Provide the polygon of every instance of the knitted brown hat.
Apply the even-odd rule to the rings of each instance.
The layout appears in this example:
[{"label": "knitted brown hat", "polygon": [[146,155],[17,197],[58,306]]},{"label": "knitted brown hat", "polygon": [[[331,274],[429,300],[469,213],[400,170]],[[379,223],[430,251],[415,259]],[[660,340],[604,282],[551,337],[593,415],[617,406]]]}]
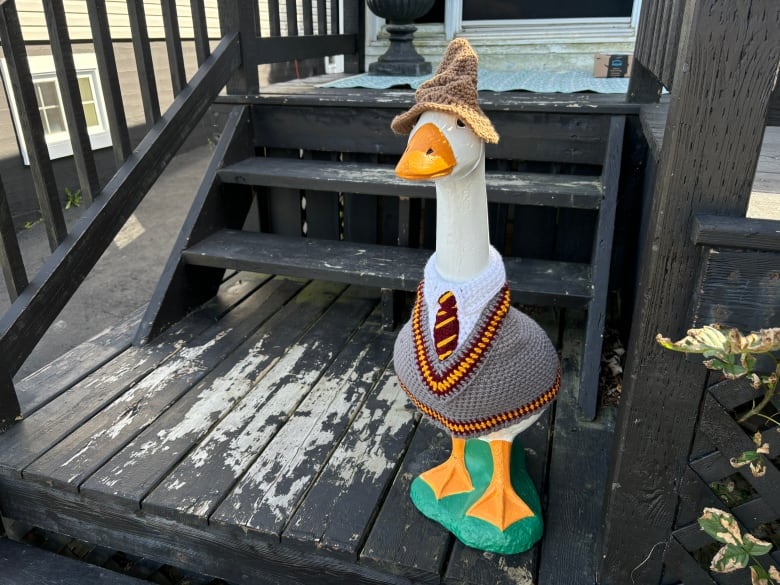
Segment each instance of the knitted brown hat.
[{"label": "knitted brown hat", "polygon": [[473,130],[475,134],[488,143],[498,143],[499,137],[492,124],[477,103],[477,93],[478,57],[467,40],[462,38],[456,38],[450,42],[435,75],[420,85],[415,94],[416,104],[406,112],[395,117],[390,126],[397,134],[409,134],[421,113],[432,110],[454,113]]}]

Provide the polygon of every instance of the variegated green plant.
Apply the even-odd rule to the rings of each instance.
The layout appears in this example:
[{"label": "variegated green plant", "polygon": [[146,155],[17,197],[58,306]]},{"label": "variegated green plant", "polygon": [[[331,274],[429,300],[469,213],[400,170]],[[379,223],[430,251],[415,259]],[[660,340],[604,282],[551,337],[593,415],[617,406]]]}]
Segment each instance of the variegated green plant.
[{"label": "variegated green plant", "polygon": [[710,569],[715,572],[724,573],[732,572],[750,566],[751,585],[780,585],[780,573],[774,565],[770,565],[768,569],[761,564],[757,557],[765,555],[772,549],[771,543],[763,541],[748,533],[742,533],[733,514],[714,508],[705,508],[702,515],[698,520],[700,527],[715,540],[723,544],[711,561]]},{"label": "variegated green plant", "polygon": [[[769,382],[769,376],[762,378],[753,373],[758,355],[769,355],[773,352],[780,350],[780,327],[759,330],[743,336],[737,328],[725,330],[717,325],[709,325],[698,329],[690,329],[685,338],[675,342],[658,334],[656,339],[664,348],[690,354],[702,354],[706,359],[703,364],[709,369],[722,371],[726,378],[734,379],[747,375],[756,376],[763,383]],[[777,371],[775,371],[773,385],[777,384]]]},{"label": "variegated green plant", "polygon": [[[755,415],[763,416],[779,426],[778,422],[763,414],[763,410],[775,394],[780,376],[780,364],[772,352],[780,352],[780,327],[763,329],[744,335],[736,328],[724,329],[717,325],[709,325],[701,328],[688,330],[686,338],[674,342],[658,333],[656,340],[663,348],[689,354],[701,354],[705,359],[703,363],[708,369],[721,371],[726,379],[749,378],[754,388],[763,391],[762,399],[738,419],[740,423]],[[774,363],[774,369],[768,373],[756,373],[755,368],[759,356],[765,356]],[[748,452],[760,458],[761,450]],[[751,461],[744,460],[746,465]]]},{"label": "variegated green plant", "polygon": [[[703,363],[708,369],[721,371],[727,379],[749,378],[754,388],[763,391],[762,399],[737,420],[742,422],[755,415],[762,416],[780,427],[780,423],[762,412],[776,392],[780,375],[780,364],[774,353],[780,351],[780,328],[763,329],[744,335],[736,329],[725,330],[717,325],[710,325],[701,328],[688,330],[686,337],[675,342],[658,334],[657,342],[666,349],[691,354],[701,354],[705,359]],[[765,555],[772,549],[771,543],[765,542],[748,533],[742,533],[733,515],[714,508],[705,508],[699,522],[702,529],[723,545],[713,558],[710,567],[712,571],[724,573],[744,568],[749,566],[752,585],[780,585],[780,572],[773,564],[766,568],[756,558]],[[757,477],[765,474],[766,468],[763,457],[769,454],[769,444],[764,442],[761,433],[757,431],[752,438],[756,448],[729,460],[734,468],[749,466],[751,473]],[[754,371],[758,360],[762,355],[774,362],[774,370],[767,374]]]}]

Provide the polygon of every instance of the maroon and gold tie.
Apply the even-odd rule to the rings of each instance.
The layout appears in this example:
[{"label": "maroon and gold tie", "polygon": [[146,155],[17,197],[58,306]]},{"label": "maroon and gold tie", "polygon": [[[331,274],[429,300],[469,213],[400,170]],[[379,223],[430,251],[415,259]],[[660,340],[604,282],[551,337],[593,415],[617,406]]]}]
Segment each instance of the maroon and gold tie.
[{"label": "maroon and gold tie", "polygon": [[459,330],[459,325],[457,315],[457,306],[455,297],[453,293],[449,291],[443,294],[438,300],[439,306],[436,316],[433,334],[436,352],[440,360],[443,360],[453,353],[457,346]]}]

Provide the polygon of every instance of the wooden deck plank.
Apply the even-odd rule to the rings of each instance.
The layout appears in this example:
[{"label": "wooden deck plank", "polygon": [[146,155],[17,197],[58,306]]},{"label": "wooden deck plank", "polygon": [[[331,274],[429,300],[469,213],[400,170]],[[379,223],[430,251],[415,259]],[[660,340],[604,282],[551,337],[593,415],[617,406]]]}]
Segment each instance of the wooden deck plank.
[{"label": "wooden deck plank", "polygon": [[[163,334],[154,344],[129,349],[8,430],[0,436],[0,475],[20,475],[28,465],[84,423],[149,372],[178,351],[184,343],[207,329],[226,311],[251,293],[266,280],[268,276],[243,274],[224,284],[216,297]],[[56,380],[58,374],[65,381],[70,381],[68,363],[57,359],[54,366],[46,369],[45,379]],[[77,354],[85,356],[94,343],[99,343],[100,336],[73,349]],[[99,352],[95,359],[102,361],[103,357]],[[37,379],[31,376],[28,380]]]},{"label": "wooden deck plank", "polygon": [[615,409],[601,407],[599,418],[591,422],[583,419],[578,408],[577,389],[581,386],[579,381],[583,339],[582,323],[578,320],[567,324],[564,334],[561,360],[562,374],[561,390],[556,404],[555,427],[550,455],[545,535],[541,545],[538,585],[557,585],[561,583],[597,583],[599,562],[597,541],[601,528],[601,516],[607,472],[609,448],[614,425]]},{"label": "wooden deck plank", "polygon": [[[333,162],[277,158],[254,157],[220,169],[219,176],[224,182],[272,187],[290,187],[326,191],[426,198],[435,198],[435,189],[433,181],[409,181],[396,176],[393,165],[368,163]],[[598,209],[601,201],[601,190],[598,177],[556,174],[486,171],[487,198],[491,202],[525,205],[542,205],[588,209]]]},{"label": "wooden deck plank", "polygon": [[277,312],[212,372],[195,386],[171,408],[140,434],[106,464],[82,484],[79,491],[97,498],[117,498],[124,505],[137,508],[142,500],[192,448],[200,440],[245,397],[270,369],[309,329],[320,316],[323,306],[315,303],[301,303],[293,300]]},{"label": "wooden deck plank", "polygon": [[301,498],[309,489],[342,437],[349,424],[389,361],[393,343],[393,336],[381,330],[378,306],[313,388],[298,406],[290,418],[247,471],[232,492],[210,518],[210,523],[224,523],[261,533],[273,541],[279,541],[283,530],[295,512]]},{"label": "wooden deck plank", "polygon": [[205,524],[223,500],[317,381],[355,329],[378,302],[378,292],[353,287],[336,301],[312,327],[303,338],[289,349],[271,371],[267,373],[242,401],[212,429],[210,433],[163,481],[142,503],[147,510],[193,524]]},{"label": "wooden deck plank", "polygon": [[283,543],[307,550],[317,549],[338,557],[355,561],[383,498],[407,447],[416,426],[417,416],[397,381],[394,371],[389,368],[356,416],[348,431],[329,460],[325,468],[297,510],[283,536]]},{"label": "wooden deck plank", "polygon": [[119,354],[131,345],[132,338],[143,313],[143,309],[138,309],[123,322],[117,326],[104,330],[85,342],[73,348],[45,366],[27,376],[15,385],[23,416],[28,416],[70,387]]},{"label": "wooden deck plank", "polygon": [[399,470],[360,555],[360,563],[422,583],[439,583],[453,540],[452,535],[440,525],[420,514],[409,497],[409,491],[412,481],[421,473],[445,460],[450,453],[451,443],[448,435],[427,419],[422,418]]},{"label": "wooden deck plank", "polygon": [[274,280],[228,314],[212,329],[208,330],[138,383],[32,464],[25,471],[25,477],[59,485],[66,489],[76,490],[83,481],[152,422],[165,410],[210,371],[293,295],[299,290],[300,283],[289,280]]}]

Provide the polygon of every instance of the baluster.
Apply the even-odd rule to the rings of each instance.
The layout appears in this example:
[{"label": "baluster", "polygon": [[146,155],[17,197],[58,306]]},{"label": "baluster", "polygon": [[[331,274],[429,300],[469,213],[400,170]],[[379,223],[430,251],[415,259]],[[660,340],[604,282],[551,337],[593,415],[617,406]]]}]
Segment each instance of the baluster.
[{"label": "baluster", "polygon": [[299,36],[297,17],[297,5],[296,0],[286,0],[287,31],[287,36],[294,37]]},{"label": "baluster", "polygon": [[165,34],[166,47],[168,56],[169,66],[174,97],[179,94],[187,83],[182,50],[182,45],[176,5],[176,0],[161,0],[161,5]]},{"label": "baluster", "polygon": [[328,34],[327,25],[327,7],[326,0],[316,0],[317,4],[317,12],[318,30],[317,34],[323,36]]},{"label": "baluster", "polygon": [[28,285],[27,276],[17,237],[5,191],[1,180],[0,183],[0,263],[2,267],[3,274],[10,300],[13,302]]},{"label": "baluster", "polygon": [[155,77],[144,7],[143,0],[127,0],[128,13],[139,80],[147,127],[151,128],[160,118],[160,108]]},{"label": "baluster", "polygon": [[269,36],[276,37],[281,36],[281,25],[279,4],[278,0],[268,0],[269,18]]},{"label": "baluster", "polygon": [[116,63],[105,4],[103,0],[86,0],[91,30],[108,122],[112,141],[114,156],[118,168],[131,153],[130,140],[119,81]]},{"label": "baluster", "polygon": [[304,35],[309,35],[309,36],[314,34],[313,23],[313,13],[312,0],[302,0],[303,18],[303,27]]},{"label": "baluster", "polygon": [[64,8],[62,0],[50,0],[44,3],[44,10],[63,108],[73,151],[74,160],[82,196],[87,204],[90,204],[100,188],[97,170],[90,142],[73,55]]},{"label": "baluster", "polygon": [[203,63],[210,54],[209,36],[206,17],[203,0],[190,0],[193,23],[193,27],[197,60],[199,66]]}]

